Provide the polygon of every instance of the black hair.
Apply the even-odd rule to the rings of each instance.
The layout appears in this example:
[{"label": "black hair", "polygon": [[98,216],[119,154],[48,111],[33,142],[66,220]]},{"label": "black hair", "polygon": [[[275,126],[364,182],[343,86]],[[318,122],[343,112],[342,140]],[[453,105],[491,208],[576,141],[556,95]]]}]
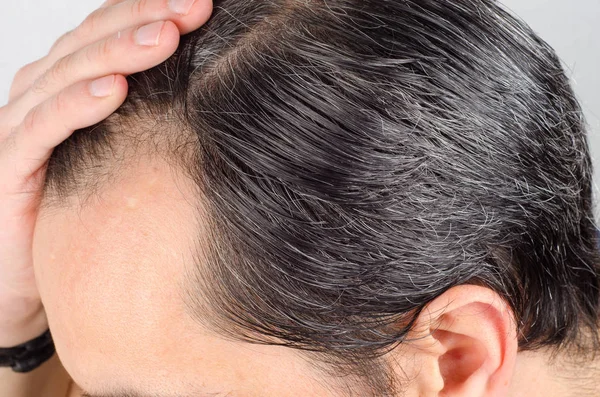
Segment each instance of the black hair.
[{"label": "black hair", "polygon": [[55,205],[76,192],[94,192],[111,179],[100,165],[134,155],[130,148],[149,148],[176,163],[198,187],[206,234],[198,238],[198,271],[190,273],[184,297],[199,321],[224,336],[257,343],[280,344],[312,353],[333,375],[355,375],[373,396],[395,395],[397,384],[381,355],[403,341],[422,308],[454,285],[481,284],[494,290],[514,309],[521,351],[541,348],[597,350],[599,279],[596,229],[592,213],[591,181],[592,169],[583,114],[556,53],[529,26],[492,0],[214,0],[214,13],[203,27],[182,37],[177,53],[155,68],[128,76],[129,95],[125,103],[105,121],[76,132],[54,150],[46,172],[45,203]]}]

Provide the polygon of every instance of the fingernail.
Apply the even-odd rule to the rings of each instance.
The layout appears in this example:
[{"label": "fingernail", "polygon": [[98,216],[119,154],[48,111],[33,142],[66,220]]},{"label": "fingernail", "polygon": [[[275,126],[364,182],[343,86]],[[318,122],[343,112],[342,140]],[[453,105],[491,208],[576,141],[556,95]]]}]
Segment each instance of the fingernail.
[{"label": "fingernail", "polygon": [[92,95],[96,97],[106,97],[112,95],[115,79],[115,75],[109,75],[111,76],[106,76],[98,79],[91,82],[89,88]]},{"label": "fingernail", "polygon": [[159,44],[159,40],[162,29],[165,23],[164,21],[158,21],[147,25],[145,25],[137,29],[135,33],[135,41],[138,45],[149,46],[156,46]]},{"label": "fingernail", "polygon": [[171,10],[176,13],[180,14],[187,15],[192,7],[195,1],[196,0],[170,0],[169,3]]}]

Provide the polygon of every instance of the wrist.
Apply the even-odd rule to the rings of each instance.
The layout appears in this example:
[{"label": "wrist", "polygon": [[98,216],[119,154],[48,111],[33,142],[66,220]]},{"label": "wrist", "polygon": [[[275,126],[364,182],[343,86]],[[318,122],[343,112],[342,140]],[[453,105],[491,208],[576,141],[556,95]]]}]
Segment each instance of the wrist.
[{"label": "wrist", "polygon": [[1,315],[0,319],[0,348],[7,348],[19,345],[35,338],[44,333],[48,328],[48,323],[45,311],[40,303],[37,308],[31,308],[27,311],[21,311],[19,315],[5,315],[10,311],[4,311],[0,310]]}]

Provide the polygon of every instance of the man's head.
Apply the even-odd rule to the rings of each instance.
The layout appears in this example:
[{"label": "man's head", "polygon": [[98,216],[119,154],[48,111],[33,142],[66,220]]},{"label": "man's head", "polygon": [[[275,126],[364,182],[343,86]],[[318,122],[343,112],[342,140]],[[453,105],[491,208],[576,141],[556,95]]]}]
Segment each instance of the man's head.
[{"label": "man's head", "polygon": [[490,1],[273,0],[269,1],[215,1],[213,15],[204,27],[182,38],[178,51],[162,65],[128,77],[130,95],[121,108],[102,123],[76,132],[56,149],[50,160],[34,245],[36,273],[59,355],[77,382],[91,391],[125,388],[167,395],[234,390],[233,396],[390,395],[405,389],[409,395],[445,388],[446,395],[505,390],[517,351],[545,348],[575,352],[596,346],[599,273],[591,205],[591,165],[581,111],[555,53],[523,23]]}]

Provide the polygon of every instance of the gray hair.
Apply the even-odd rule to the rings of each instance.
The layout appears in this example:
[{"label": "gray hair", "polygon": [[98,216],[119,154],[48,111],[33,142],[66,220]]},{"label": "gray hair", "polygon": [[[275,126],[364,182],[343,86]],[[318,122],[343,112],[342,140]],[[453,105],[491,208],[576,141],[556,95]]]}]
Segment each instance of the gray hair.
[{"label": "gray hair", "polygon": [[196,272],[191,272],[184,296],[197,321],[222,335],[253,343],[279,344],[303,350],[333,376],[353,375],[373,396],[397,395],[397,382],[381,355],[403,341],[424,306],[454,285],[481,284],[494,290],[514,309],[521,351],[547,347],[597,350],[599,279],[596,229],[592,215],[590,158],[583,115],[556,53],[527,26],[492,0],[276,0],[262,1],[214,0],[214,13],[206,25],[182,38],[179,49],[170,59],[150,70],[128,76],[129,97],[122,107],[104,122],[76,132],[55,150],[48,166],[45,201],[49,206],[72,194],[97,191],[110,177],[108,159],[133,157],[132,148],[151,148],[177,164],[196,183],[206,234],[198,237]]}]

